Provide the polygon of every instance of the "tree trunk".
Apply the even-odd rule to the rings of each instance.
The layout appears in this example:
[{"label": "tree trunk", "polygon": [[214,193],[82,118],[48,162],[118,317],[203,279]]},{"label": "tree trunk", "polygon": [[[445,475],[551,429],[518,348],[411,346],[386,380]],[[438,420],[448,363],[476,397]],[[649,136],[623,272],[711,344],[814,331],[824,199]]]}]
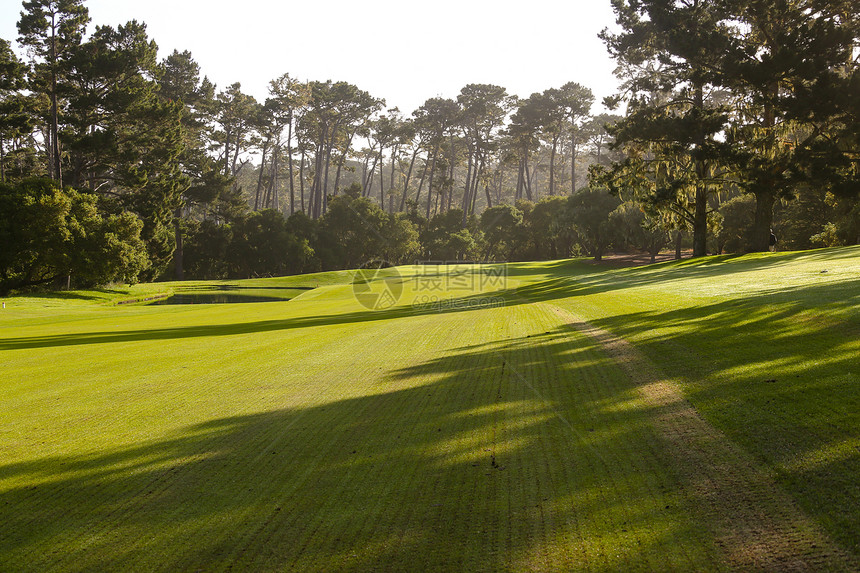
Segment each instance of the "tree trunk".
[{"label": "tree trunk", "polygon": [[515,194],[515,201],[522,199],[523,191],[523,180],[524,176],[523,171],[523,161],[524,160],[520,159],[518,168],[517,179]]},{"label": "tree trunk", "polygon": [[184,274],[183,259],[184,253],[183,238],[181,228],[182,206],[176,208],[175,213],[175,239],[176,247],[174,253],[174,260],[175,276],[176,280],[180,281],[184,280]]},{"label": "tree trunk", "polygon": [[230,144],[232,135],[231,134],[229,127],[225,127],[224,157],[224,173],[225,177],[231,177],[230,168]]},{"label": "tree trunk", "polygon": [[373,164],[370,168],[367,175],[367,181],[365,185],[364,184],[363,195],[366,197],[370,197],[371,195],[373,181],[375,177],[375,173],[379,155],[374,155],[374,160]]},{"label": "tree trunk", "polygon": [[394,190],[395,169],[395,165],[397,162],[396,158],[399,153],[399,146],[395,146],[392,148],[391,161],[391,166],[389,186],[389,213],[393,214]]},{"label": "tree trunk", "polygon": [[531,173],[528,164],[528,155],[524,159],[525,177],[524,181],[526,194],[529,201],[533,201],[533,198],[531,182]]},{"label": "tree trunk", "polygon": [[[768,252],[770,245],[770,237],[773,219],[773,209],[776,199],[776,182],[772,176],[761,176],[756,183],[756,188],[754,192],[756,199],[756,207],[755,218],[749,247],[752,252]],[[773,102],[765,104],[763,115],[763,130],[771,134],[776,125],[776,116]],[[767,87],[767,96],[772,100],[778,96],[779,88],[778,83],[773,83]],[[768,157],[775,157],[775,151],[772,143],[767,145],[765,152]]]},{"label": "tree trunk", "polygon": [[0,135],[0,183],[6,183],[5,172],[5,162],[4,143],[4,139]]},{"label": "tree trunk", "polygon": [[447,176],[448,185],[446,185],[446,190],[444,194],[444,199],[445,201],[443,209],[444,212],[450,211],[453,198],[453,187],[456,150],[455,142],[452,135],[449,139],[449,158]]},{"label": "tree trunk", "polygon": [[676,230],[675,245],[675,259],[679,261],[682,257],[682,233],[679,229],[677,232]]},{"label": "tree trunk", "polygon": [[464,189],[463,204],[462,202],[463,218],[462,225],[465,227],[471,201],[470,192],[471,194],[471,181],[474,163],[472,150],[468,151],[468,159],[466,179]]},{"label": "tree trunk", "polygon": [[[695,207],[693,225],[693,257],[705,256],[707,247],[707,204],[708,190],[707,185],[708,167],[703,157],[694,157],[696,176]],[[694,101],[695,108],[704,109],[704,97],[703,86],[699,84],[695,86]],[[695,154],[702,153],[705,141],[703,132],[696,135],[696,142]]]},{"label": "tree trunk", "polygon": [[236,164],[237,164],[241,146],[241,140],[242,134],[240,130],[236,135],[236,139],[234,148],[233,152],[233,156],[231,168],[231,175],[235,176],[237,172]]},{"label": "tree trunk", "polygon": [[313,218],[318,220],[322,213],[322,196],[323,192],[322,187],[324,173],[323,172],[325,161],[325,137],[317,147],[315,157],[313,185],[311,197]]},{"label": "tree trunk", "polygon": [[368,169],[370,158],[369,154],[365,156],[362,162],[361,177],[361,183],[360,183],[362,190],[362,198],[365,194],[366,184],[368,176]]},{"label": "tree trunk", "polygon": [[57,25],[55,21],[55,15],[52,11],[51,16],[51,46],[50,50],[51,64],[51,107],[50,111],[51,115],[51,124],[50,128],[51,132],[51,158],[52,162],[51,171],[52,178],[62,187],[62,181],[61,160],[58,136],[58,109],[57,92],[58,82],[56,66],[57,66],[56,37]]},{"label": "tree trunk", "polygon": [[334,188],[333,192],[336,197],[339,189],[339,184],[341,176],[342,168],[345,162],[350,149],[355,134],[357,130],[357,128],[350,133],[347,142],[347,144],[342,155],[339,160],[334,184]]},{"label": "tree trunk", "polygon": [[262,187],[263,177],[269,143],[269,138],[267,138],[263,146],[261,163],[258,178],[255,196],[254,211],[259,211],[260,202],[260,198]]},{"label": "tree trunk", "polygon": [[301,211],[307,215],[307,212],[305,202],[305,181],[304,172],[306,157],[305,150],[302,148],[300,156],[300,167],[299,171],[300,189],[300,193]]},{"label": "tree trunk", "polygon": [[270,180],[270,187],[272,199],[272,208],[275,210],[280,211],[278,187],[279,181],[278,182],[280,147],[280,144],[277,144],[273,150],[272,167],[272,172]]},{"label": "tree trunk", "polygon": [[772,231],[773,219],[773,210],[776,199],[776,194],[771,190],[761,190],[755,194],[756,202],[755,218],[750,241],[750,248],[752,252],[765,252],[769,251],[770,245],[770,236]]},{"label": "tree trunk", "polygon": [[317,217],[317,192],[320,169],[321,144],[317,143],[314,155],[313,170],[309,192],[308,201],[308,213],[311,218],[316,219]]},{"label": "tree trunk", "polygon": [[403,194],[402,195],[399,209],[400,213],[405,211],[405,205],[408,191],[408,187],[413,169],[417,156],[420,146],[416,146],[411,158],[409,166],[405,179]]},{"label": "tree trunk", "polygon": [[477,163],[474,176],[473,177],[473,188],[470,193],[470,202],[469,213],[475,213],[476,204],[476,200],[478,193],[478,189],[480,181],[480,176],[482,176],[484,167],[483,160],[480,160],[480,163]]},{"label": "tree trunk", "polygon": [[700,180],[697,186],[696,193],[693,229],[693,257],[699,257],[707,255],[707,190],[704,183]]},{"label": "tree trunk", "polygon": [[430,174],[428,186],[428,194],[426,210],[426,217],[429,221],[430,217],[430,213],[433,191],[433,181],[435,172],[435,168],[436,160],[439,150],[441,143],[437,137],[437,142],[434,149],[432,163],[430,169]]},{"label": "tree trunk", "polygon": [[383,149],[382,145],[380,149],[379,162],[380,190],[380,207],[383,211],[385,208],[384,185],[384,164]]},{"label": "tree trunk", "polygon": [[292,215],[295,211],[294,177],[293,166],[293,155],[291,143],[292,137],[292,113],[290,113],[288,120],[289,121],[288,128],[287,150],[288,156],[289,181],[290,203],[290,214]]},{"label": "tree trunk", "polygon": [[328,198],[328,180],[329,176],[331,155],[335,142],[337,130],[337,126],[336,124],[332,131],[330,141],[327,147],[324,170],[324,176],[322,186],[322,213],[327,212]]},{"label": "tree trunk", "polygon": [[571,156],[572,154],[571,163],[571,193],[572,195],[576,193],[576,169],[577,147],[576,133],[572,130],[571,137]]},{"label": "tree trunk", "polygon": [[555,186],[554,184],[555,180],[554,166],[556,153],[557,149],[557,143],[560,136],[556,136],[553,140],[551,151],[550,162],[549,194],[549,196],[554,196]]},{"label": "tree trunk", "polygon": [[427,158],[424,162],[421,178],[420,178],[415,200],[420,207],[420,199],[422,190],[425,180],[430,164],[431,158],[429,154]]}]

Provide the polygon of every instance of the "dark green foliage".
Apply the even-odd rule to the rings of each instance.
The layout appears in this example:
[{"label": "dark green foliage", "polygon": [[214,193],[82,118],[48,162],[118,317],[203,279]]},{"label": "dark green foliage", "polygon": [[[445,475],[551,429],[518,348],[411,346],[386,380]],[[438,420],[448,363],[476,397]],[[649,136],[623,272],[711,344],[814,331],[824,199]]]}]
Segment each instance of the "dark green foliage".
[{"label": "dark green foliage", "polygon": [[0,292],[42,284],[48,284],[70,275],[76,286],[92,286],[112,281],[135,282],[147,265],[146,250],[141,238],[142,222],[131,213],[107,214],[99,210],[99,198],[95,195],[76,191],[70,188],[61,189],[52,181],[45,179],[32,179],[9,185],[0,185]]},{"label": "dark green foliage", "polygon": [[219,279],[228,278],[230,269],[228,254],[233,238],[232,226],[228,224],[219,224],[209,220],[199,221],[190,220],[182,222],[182,232],[185,238],[183,259],[184,263],[184,271],[186,278],[199,279]]},{"label": "dark green foliage", "polygon": [[616,237],[615,247],[623,251],[640,250],[648,252],[651,256],[651,261],[654,262],[656,256],[666,245],[668,241],[668,232],[666,228],[647,214],[639,204],[629,202],[619,205],[609,216],[609,222],[613,229]]},{"label": "dark green foliage", "polygon": [[317,233],[316,254],[321,260],[323,270],[356,268],[369,261],[381,258],[392,264],[400,264],[413,261],[418,253],[418,232],[408,217],[387,214],[378,206],[369,199],[349,194],[333,198],[328,205],[328,211],[320,221]]},{"label": "dark green foliage", "polygon": [[[0,38],[0,183],[7,181],[7,173],[10,169],[7,165],[7,154],[11,151],[16,155],[20,155],[9,142],[29,132],[32,128],[32,99],[18,92],[25,84],[25,76],[26,68],[14,53],[6,40]],[[16,165],[19,161],[15,161],[11,164]]]},{"label": "dark green foliage", "polygon": [[518,202],[517,206],[523,214],[523,223],[513,260],[553,260],[570,256],[574,241],[573,231],[565,224],[563,219],[566,205],[568,201],[566,197],[547,197],[535,204],[525,201]]},{"label": "dark green foliage", "polygon": [[[793,199],[778,202],[775,209],[772,229],[777,241],[775,250],[802,250],[821,247],[831,247],[856,244],[860,238],[860,201],[836,196],[825,188],[819,188],[803,186],[795,192]],[[719,252],[743,253],[755,250],[752,242],[756,201],[754,195],[743,195],[727,201],[720,206],[721,227],[717,237]]]},{"label": "dark green foliage", "polygon": [[723,84],[738,98],[738,112],[727,140],[737,152],[728,160],[736,170],[742,187],[756,197],[755,223],[751,235],[751,249],[767,251],[770,228],[773,224],[773,208],[778,198],[791,198],[799,183],[813,180],[818,185],[835,189],[840,193],[857,194],[857,107],[858,69],[854,54],[860,29],[855,7],[841,0],[829,0],[811,3],[794,0],[783,0],[777,3],[760,0],[725,0],[729,11],[748,26],[745,32],[735,34],[721,64]]},{"label": "dark green foliage", "polygon": [[444,213],[438,214],[427,222],[420,235],[423,256],[425,260],[441,262],[469,260],[478,260],[480,256],[479,250],[483,237],[481,232],[478,228],[478,222],[475,216],[468,217],[466,227],[462,226],[463,213],[462,209],[453,209]]},{"label": "dark green foliage", "polygon": [[26,68],[11,49],[9,42],[4,39],[0,38],[0,95],[22,88],[24,84],[25,74]]},{"label": "dark green foliage", "polygon": [[[425,260],[517,260],[562,258],[585,251],[600,259],[606,248],[659,250],[670,230],[691,231],[694,256],[714,250],[760,250],[772,226],[784,248],[850,244],[860,239],[858,192],[860,188],[860,79],[855,52],[860,30],[854,7],[848,0],[722,0],[711,2],[612,0],[620,31],[602,34],[610,51],[619,61],[627,107],[626,117],[590,116],[591,90],[573,82],[519,99],[497,85],[468,83],[455,100],[431,98],[407,119],[397,109],[344,81],[303,81],[282,73],[269,84],[269,98],[261,105],[235,82],[217,94],[189,52],[175,51],[161,62],[143,23],[98,27],[87,37],[88,14],[82,0],[26,0],[18,29],[31,60],[22,64],[6,41],[0,40],[0,183],[46,174],[57,182],[98,195],[102,217],[139,221],[148,259],[137,273],[140,278],[253,276],[355,267],[380,257],[393,264]],[[723,205],[724,228],[718,237],[717,203],[739,191],[756,197],[755,205],[739,200]],[[593,166],[590,188],[612,191],[575,193],[587,165]],[[563,192],[574,196],[541,199]]]},{"label": "dark green foliage", "polygon": [[564,212],[564,221],[573,231],[578,241],[590,256],[599,261],[607,249],[611,246],[615,236],[613,227],[608,216],[621,204],[620,199],[602,190],[585,189],[569,197]]},{"label": "dark green foliage", "polygon": [[726,202],[719,208],[722,216],[722,225],[718,237],[718,244],[720,252],[743,253],[751,250],[750,239],[752,229],[754,224],[755,198],[751,195],[741,195]]},{"label": "dark green foliage", "polygon": [[171,223],[182,192],[190,183],[180,169],[184,138],[182,124],[183,111],[180,105],[158,97],[158,86],[153,79],[159,73],[155,43],[148,38],[143,24],[133,21],[116,29],[106,26],[98,27],[91,38],[77,49],[70,60],[73,66],[68,78],[75,91],[69,96],[68,122],[70,127],[68,139],[70,162],[66,180],[118,198],[124,208],[137,214],[144,222],[143,237],[147,244],[151,263],[150,278],[160,275],[172,257],[174,241]]},{"label": "dark green foliage", "polygon": [[312,257],[313,252],[306,239],[300,239],[288,231],[286,219],[278,212],[271,209],[252,213],[245,219],[233,224],[233,238],[228,249],[228,259],[231,263],[231,275],[240,278],[247,278],[263,276],[278,276],[302,273],[305,269],[305,263]]},{"label": "dark green foliage", "polygon": [[382,229],[385,223],[386,216],[380,207],[366,198],[360,197],[340,196],[329,201],[327,214],[320,222],[317,255],[321,258],[324,270],[357,268],[369,260],[378,258],[383,241]]},{"label": "dark green foliage", "polygon": [[796,192],[794,200],[777,204],[774,217],[774,230],[780,241],[780,249],[799,250],[820,247],[842,246],[856,243],[860,234],[860,201],[856,198],[835,195],[825,187],[809,187],[805,186]]},{"label": "dark green foliage", "polygon": [[63,98],[69,94],[65,82],[70,70],[70,61],[80,43],[89,19],[87,8],[83,4],[83,0],[26,0],[22,6],[24,10],[18,23],[19,42],[29,49],[35,59],[29,81],[31,90],[46,95],[49,102],[41,119],[46,127],[46,140],[48,172],[53,179],[62,183],[62,161],[60,141],[60,117],[64,103]]},{"label": "dark green foliage", "polygon": [[50,62],[50,58],[60,58],[80,42],[87,23],[89,22],[88,10],[83,4],[83,0],[25,0],[22,4],[23,9],[18,25],[21,43],[33,49],[38,56]]},{"label": "dark green foliage", "polygon": [[515,247],[519,228],[523,221],[523,213],[515,207],[510,205],[501,205],[484,210],[480,218],[480,228],[484,235],[485,243],[484,260],[506,261],[510,259]]},{"label": "dark green foliage", "polygon": [[602,35],[611,53],[627,70],[627,85],[630,95],[628,115],[610,130],[616,139],[615,146],[624,148],[629,156],[606,171],[598,169],[599,179],[615,191],[635,195],[638,200],[684,217],[694,232],[694,256],[705,256],[708,226],[708,197],[719,189],[721,176],[718,160],[731,152],[720,135],[728,121],[728,110],[720,101],[720,77],[715,71],[723,51],[729,43],[721,22],[724,16],[717,2],[701,2],[681,5],[661,0],[632,1],[615,0],[613,4],[623,31],[615,36],[606,32]]},{"label": "dark green foliage", "polygon": [[801,250],[816,247],[811,238],[822,232],[827,224],[834,219],[833,207],[828,203],[828,192],[822,189],[815,189],[805,188],[801,191],[797,192],[794,200],[776,205],[774,220],[774,231],[780,242],[780,247],[789,250]]},{"label": "dark green foliage", "polygon": [[754,219],[746,249],[767,251],[775,206],[778,199],[792,199],[800,185],[816,185],[843,197],[857,195],[860,140],[857,127],[860,80],[856,57],[860,26],[855,7],[842,0],[807,2],[799,0],[723,0],[719,2],[678,3],[661,0],[613,0],[621,34],[602,34],[611,52],[623,66],[629,114],[614,130],[617,139],[629,156],[599,178],[601,182],[684,216],[694,233],[694,255],[705,255],[709,195],[733,185],[755,196]]},{"label": "dark green foliage", "polygon": [[399,213],[386,215],[386,220],[381,231],[384,240],[381,245],[380,254],[381,258],[394,264],[406,264],[415,262],[420,251],[419,234],[416,227],[408,217]]}]

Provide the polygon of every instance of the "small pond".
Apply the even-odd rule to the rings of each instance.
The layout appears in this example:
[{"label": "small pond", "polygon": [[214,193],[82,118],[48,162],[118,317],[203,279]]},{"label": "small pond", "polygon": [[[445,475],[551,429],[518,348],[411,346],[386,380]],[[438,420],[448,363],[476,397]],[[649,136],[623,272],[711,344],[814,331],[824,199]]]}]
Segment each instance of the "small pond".
[{"label": "small pond", "polygon": [[221,304],[242,303],[281,302],[289,300],[314,287],[242,287],[234,285],[216,285],[214,286],[177,288],[172,296],[152,302],[153,305]]}]

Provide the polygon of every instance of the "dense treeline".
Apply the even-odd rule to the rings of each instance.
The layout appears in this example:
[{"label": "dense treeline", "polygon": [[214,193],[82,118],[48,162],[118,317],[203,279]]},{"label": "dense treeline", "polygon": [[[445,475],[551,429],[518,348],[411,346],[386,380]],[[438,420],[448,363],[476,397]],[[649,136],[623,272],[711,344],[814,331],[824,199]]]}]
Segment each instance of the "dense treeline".
[{"label": "dense treeline", "polygon": [[[836,0],[696,0],[676,2],[661,0],[612,0],[622,32],[601,34],[611,53],[621,65],[628,114],[612,131],[626,158],[594,177],[620,195],[633,199],[660,218],[672,218],[692,232],[694,257],[706,254],[708,234],[728,216],[744,218],[744,206],[751,207],[752,221],[733,221],[734,225],[745,227],[734,248],[757,251],[767,250],[774,229],[788,239],[788,246],[857,242],[860,233],[858,204],[860,136],[860,75],[857,67],[860,20],[855,2]],[[780,220],[773,220],[777,202],[794,200],[823,207],[814,213],[788,207]],[[723,200],[737,194],[747,195],[719,214]]]},{"label": "dense treeline", "polygon": [[297,80],[284,73],[270,82],[267,99],[259,103],[236,83],[219,91],[204,75],[190,53],[176,51],[161,61],[143,23],[98,27],[87,36],[88,12],[82,0],[26,0],[22,6],[18,41],[30,58],[21,62],[8,41],[0,40],[0,238],[0,291],[63,280],[80,286],[112,280],[235,277],[354,267],[373,257],[392,261],[556,258],[584,252],[598,258],[608,248],[657,251],[669,244],[692,247],[694,254],[767,249],[773,231],[786,249],[853,243],[859,238],[858,174],[860,78],[857,73],[858,15],[850,3],[837,0],[771,1],[737,0],[612,0],[620,31],[602,35],[618,64],[624,92],[606,102],[610,106],[626,101],[626,115],[592,114],[594,98],[589,89],[573,82],[520,99],[496,85],[469,84],[454,99],[432,98],[408,115],[347,82]]}]

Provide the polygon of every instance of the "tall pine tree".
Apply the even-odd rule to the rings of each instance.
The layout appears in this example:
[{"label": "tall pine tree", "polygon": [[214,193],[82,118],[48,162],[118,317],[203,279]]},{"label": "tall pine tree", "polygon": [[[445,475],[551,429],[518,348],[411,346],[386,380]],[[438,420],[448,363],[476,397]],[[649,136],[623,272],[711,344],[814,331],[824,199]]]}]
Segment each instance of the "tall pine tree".
[{"label": "tall pine tree", "polygon": [[81,41],[89,18],[88,11],[81,0],[26,0],[23,4],[24,10],[18,23],[19,42],[30,50],[35,58],[30,83],[31,90],[46,94],[51,102],[46,124],[46,141],[48,172],[52,178],[62,184],[62,149],[59,139],[61,116],[62,96],[66,93],[64,84],[68,69],[69,58]]}]

